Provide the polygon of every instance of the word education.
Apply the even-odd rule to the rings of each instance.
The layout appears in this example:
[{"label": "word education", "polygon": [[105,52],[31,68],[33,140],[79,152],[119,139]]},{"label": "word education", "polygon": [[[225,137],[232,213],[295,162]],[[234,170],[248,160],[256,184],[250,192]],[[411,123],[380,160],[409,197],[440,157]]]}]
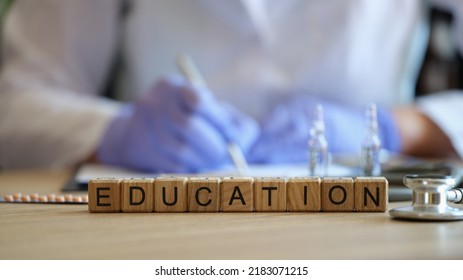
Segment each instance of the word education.
[{"label": "word education", "polygon": [[226,177],[222,178],[214,177],[176,177],[172,177],[116,179],[112,178],[101,178],[90,180],[88,187],[88,207],[90,212],[222,212],[338,212],[383,212],[387,211],[388,195],[388,181],[383,177],[358,177],[354,178],[346,177],[295,177],[291,178],[269,177]]}]

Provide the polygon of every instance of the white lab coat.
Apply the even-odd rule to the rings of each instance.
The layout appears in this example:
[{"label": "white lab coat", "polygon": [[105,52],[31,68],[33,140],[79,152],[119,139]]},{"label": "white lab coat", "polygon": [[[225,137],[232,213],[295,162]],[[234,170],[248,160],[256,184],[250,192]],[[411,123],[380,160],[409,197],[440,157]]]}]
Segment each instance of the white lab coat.
[{"label": "white lab coat", "polygon": [[[120,0],[76,0],[70,1],[48,0],[15,2],[5,22],[3,68],[0,80],[0,163],[3,168],[39,166],[69,166],[86,158],[95,150],[108,124],[118,109],[119,103],[97,97],[104,85],[114,52],[119,44],[123,54],[126,70],[120,79],[119,95],[124,101],[146,93],[161,76],[177,73],[175,58],[179,53],[189,53],[195,59],[209,86],[219,99],[229,102],[250,115],[260,118],[277,103],[295,94],[316,95],[353,106],[363,106],[370,102],[389,106],[413,103],[413,88],[426,45],[428,30],[423,20],[423,2],[416,0],[375,1],[363,0],[338,1],[278,0],[225,1],[207,0],[145,0],[133,1],[131,10],[124,21],[119,15]],[[457,120],[462,121],[463,93],[438,94],[421,100],[417,103],[448,135],[458,152],[463,156],[463,127]],[[460,2],[437,1],[452,8],[460,21],[463,10]],[[463,41],[462,29],[458,29],[456,34],[461,46]]]}]

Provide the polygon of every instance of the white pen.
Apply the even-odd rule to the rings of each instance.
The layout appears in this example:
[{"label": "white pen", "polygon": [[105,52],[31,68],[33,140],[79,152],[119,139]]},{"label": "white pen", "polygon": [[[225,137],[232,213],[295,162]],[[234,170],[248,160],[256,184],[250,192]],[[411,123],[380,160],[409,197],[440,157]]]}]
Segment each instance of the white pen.
[{"label": "white pen", "polygon": [[[207,88],[207,84],[190,56],[186,54],[182,54],[177,57],[177,65],[180,71],[192,84],[203,87]],[[239,175],[245,175],[249,174],[249,168],[247,162],[241,149],[238,144],[230,141],[227,145],[228,152],[237,171]]]}]

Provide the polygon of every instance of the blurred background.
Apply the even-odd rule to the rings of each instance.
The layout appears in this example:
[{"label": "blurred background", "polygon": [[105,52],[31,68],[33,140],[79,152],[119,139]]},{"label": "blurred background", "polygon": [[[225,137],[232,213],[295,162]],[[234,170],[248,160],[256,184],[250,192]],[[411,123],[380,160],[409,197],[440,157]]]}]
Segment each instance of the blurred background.
[{"label": "blurred background", "polygon": [[436,92],[448,89],[459,89],[463,88],[463,63],[462,58],[458,51],[452,35],[454,23],[454,18],[448,11],[432,7],[429,11],[430,36],[426,54],[416,86],[416,95],[424,95],[432,92]]},{"label": "blurred background", "polygon": [[[455,41],[452,35],[454,24],[454,18],[450,12],[443,9],[434,7],[431,5],[428,11],[428,17],[430,29],[430,35],[426,53],[416,85],[415,90],[417,96],[420,96],[449,89],[463,89],[463,57],[458,53]],[[13,4],[15,0],[0,0],[0,35],[3,28],[3,21],[8,12],[9,7]],[[0,37],[0,48],[2,42]]]},{"label": "blurred background", "polygon": [[[456,25],[456,21],[451,12],[441,8],[434,7],[430,4],[422,6],[426,6],[426,18],[429,29],[429,35],[425,55],[423,58],[418,78],[408,89],[413,89],[414,85],[415,96],[423,96],[432,93],[437,93],[452,89],[463,89],[463,60],[458,50],[454,34]],[[117,85],[120,81],[119,76],[123,76],[119,73],[124,70],[124,63],[122,55],[116,53],[112,61],[113,64],[103,91],[106,97],[115,97],[118,91],[113,88],[123,88]],[[8,16],[9,12],[14,5],[21,0],[0,0],[0,52],[3,44],[3,24]],[[126,14],[128,5],[121,5],[121,14]],[[114,0],[118,3],[131,4],[131,1],[123,1]],[[0,71],[2,71],[2,63],[0,59]],[[358,9],[358,6],[354,6],[354,11]],[[34,8],[31,12],[35,13]],[[35,4],[41,3],[37,1]],[[420,59],[422,53],[420,51]],[[117,52],[121,50],[114,50]]]}]

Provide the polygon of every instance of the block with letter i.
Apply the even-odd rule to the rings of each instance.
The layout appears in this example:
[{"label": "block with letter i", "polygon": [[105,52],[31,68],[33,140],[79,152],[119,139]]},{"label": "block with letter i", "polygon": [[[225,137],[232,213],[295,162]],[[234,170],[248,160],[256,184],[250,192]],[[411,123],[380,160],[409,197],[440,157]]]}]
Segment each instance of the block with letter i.
[{"label": "block with letter i", "polygon": [[277,177],[261,177],[255,179],[254,186],[254,206],[256,211],[277,212],[282,212],[286,211],[286,179],[281,178]]},{"label": "block with letter i", "polygon": [[88,204],[89,212],[120,212],[121,210],[120,197],[121,199],[121,180],[113,178],[97,178],[89,181],[88,186]]},{"label": "block with letter i", "polygon": [[206,177],[204,178],[190,178],[188,182],[188,208],[190,212],[218,212],[220,209],[220,179],[215,177]]},{"label": "block with letter i", "polygon": [[121,184],[121,208],[122,212],[152,212],[153,210],[154,179],[144,178],[131,178],[129,179],[124,179]]},{"label": "block with letter i", "polygon": [[322,211],[328,212],[341,211],[350,212],[354,211],[354,183],[353,179],[349,177],[345,177],[333,178],[328,177],[323,179],[321,185]]},{"label": "block with letter i", "polygon": [[361,212],[386,212],[388,205],[388,181],[383,177],[358,177],[354,179],[355,197],[355,207],[356,211]]},{"label": "block with letter i", "polygon": [[287,183],[287,211],[321,211],[321,179],[318,177],[296,177],[294,178],[290,178]]},{"label": "block with letter i", "polygon": [[155,182],[154,205],[154,212],[185,212],[188,210],[187,205],[187,187],[188,177],[172,177],[160,177],[156,178]]},{"label": "block with letter i", "polygon": [[253,178],[249,177],[241,177],[237,178],[233,177],[226,177],[221,180],[221,199],[222,211],[227,212],[253,212]]}]

